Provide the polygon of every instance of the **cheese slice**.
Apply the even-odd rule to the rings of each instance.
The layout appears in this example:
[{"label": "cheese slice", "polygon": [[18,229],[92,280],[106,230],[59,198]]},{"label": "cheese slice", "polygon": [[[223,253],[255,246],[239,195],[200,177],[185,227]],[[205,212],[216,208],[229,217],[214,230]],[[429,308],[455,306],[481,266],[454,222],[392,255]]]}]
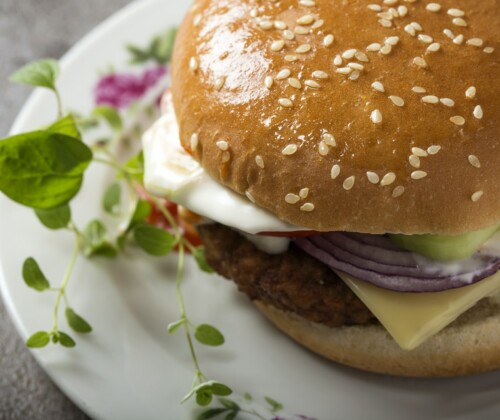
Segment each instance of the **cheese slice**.
[{"label": "cheese slice", "polygon": [[380,288],[354,278],[341,272],[336,272],[359,298],[366,305],[394,339],[404,350],[412,350],[429,338],[440,331],[483,298],[495,295],[500,292],[500,271],[494,275],[470,286],[440,292],[426,293],[405,293],[392,291]]}]

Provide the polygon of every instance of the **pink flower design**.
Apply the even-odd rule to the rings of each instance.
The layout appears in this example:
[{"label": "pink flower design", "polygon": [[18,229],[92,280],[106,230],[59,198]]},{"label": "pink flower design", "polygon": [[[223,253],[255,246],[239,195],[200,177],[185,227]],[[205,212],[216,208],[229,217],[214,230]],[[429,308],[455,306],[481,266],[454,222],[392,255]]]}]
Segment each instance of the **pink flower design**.
[{"label": "pink flower design", "polygon": [[148,90],[155,86],[158,82],[164,78],[167,73],[167,68],[163,66],[159,66],[154,68],[145,70],[142,75],[126,74],[113,74],[103,77],[98,83],[95,89],[95,103],[98,105],[107,105],[119,109],[125,108],[135,101],[144,96]]}]

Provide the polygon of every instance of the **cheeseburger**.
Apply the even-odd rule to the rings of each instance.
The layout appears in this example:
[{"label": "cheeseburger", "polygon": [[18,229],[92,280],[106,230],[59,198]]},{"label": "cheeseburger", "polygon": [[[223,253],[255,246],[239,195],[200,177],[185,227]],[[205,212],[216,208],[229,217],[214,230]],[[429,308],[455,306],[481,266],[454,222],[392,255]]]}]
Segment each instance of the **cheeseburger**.
[{"label": "cheeseburger", "polygon": [[420,0],[257,0],[197,0],[179,30],[173,58],[172,88],[163,99],[164,115],[144,137],[147,189],[200,215],[199,233],[206,247],[206,258],[218,273],[234,282],[278,328],[309,349],[337,362],[370,371],[409,376],[459,376],[500,368],[500,6],[497,0],[439,0],[439,4]]}]

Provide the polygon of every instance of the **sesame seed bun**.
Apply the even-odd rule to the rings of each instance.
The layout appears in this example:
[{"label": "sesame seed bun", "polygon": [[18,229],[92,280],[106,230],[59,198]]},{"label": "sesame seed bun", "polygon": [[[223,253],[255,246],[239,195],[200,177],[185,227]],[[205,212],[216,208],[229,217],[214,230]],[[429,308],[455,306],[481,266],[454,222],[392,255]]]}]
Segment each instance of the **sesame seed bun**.
[{"label": "sesame seed bun", "polygon": [[458,234],[500,223],[500,61],[500,11],[497,0],[441,0],[436,7],[423,2],[398,2],[369,7],[366,1],[281,0],[264,2],[253,0],[197,0],[178,32],[173,61],[173,97],[182,143],[213,178],[294,225],[320,231],[342,230],[375,233],[384,232]]},{"label": "sesame seed bun", "polygon": [[381,325],[365,325],[331,328],[324,325],[310,322],[293,313],[287,313],[258,301],[254,302],[260,311],[280,329],[300,344],[325,357],[339,363],[367,371],[392,375],[416,377],[451,377],[469,375],[500,369],[500,296],[481,301],[452,324],[414,350],[406,351],[401,349]]}]

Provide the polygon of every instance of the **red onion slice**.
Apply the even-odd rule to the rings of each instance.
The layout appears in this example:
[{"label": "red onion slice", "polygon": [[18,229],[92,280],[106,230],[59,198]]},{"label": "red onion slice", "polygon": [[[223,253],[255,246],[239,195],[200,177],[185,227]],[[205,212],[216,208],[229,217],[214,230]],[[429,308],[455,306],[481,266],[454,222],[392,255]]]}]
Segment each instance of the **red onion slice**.
[{"label": "red onion slice", "polygon": [[350,275],[356,278],[386,289],[403,292],[435,292],[467,286],[495,274],[500,268],[500,255],[489,255],[479,252],[468,259],[455,262],[436,262],[412,252],[401,249],[392,243],[389,238],[379,235],[357,234],[337,232],[333,232],[304,238],[295,238],[294,243],[307,253],[334,269]]}]

